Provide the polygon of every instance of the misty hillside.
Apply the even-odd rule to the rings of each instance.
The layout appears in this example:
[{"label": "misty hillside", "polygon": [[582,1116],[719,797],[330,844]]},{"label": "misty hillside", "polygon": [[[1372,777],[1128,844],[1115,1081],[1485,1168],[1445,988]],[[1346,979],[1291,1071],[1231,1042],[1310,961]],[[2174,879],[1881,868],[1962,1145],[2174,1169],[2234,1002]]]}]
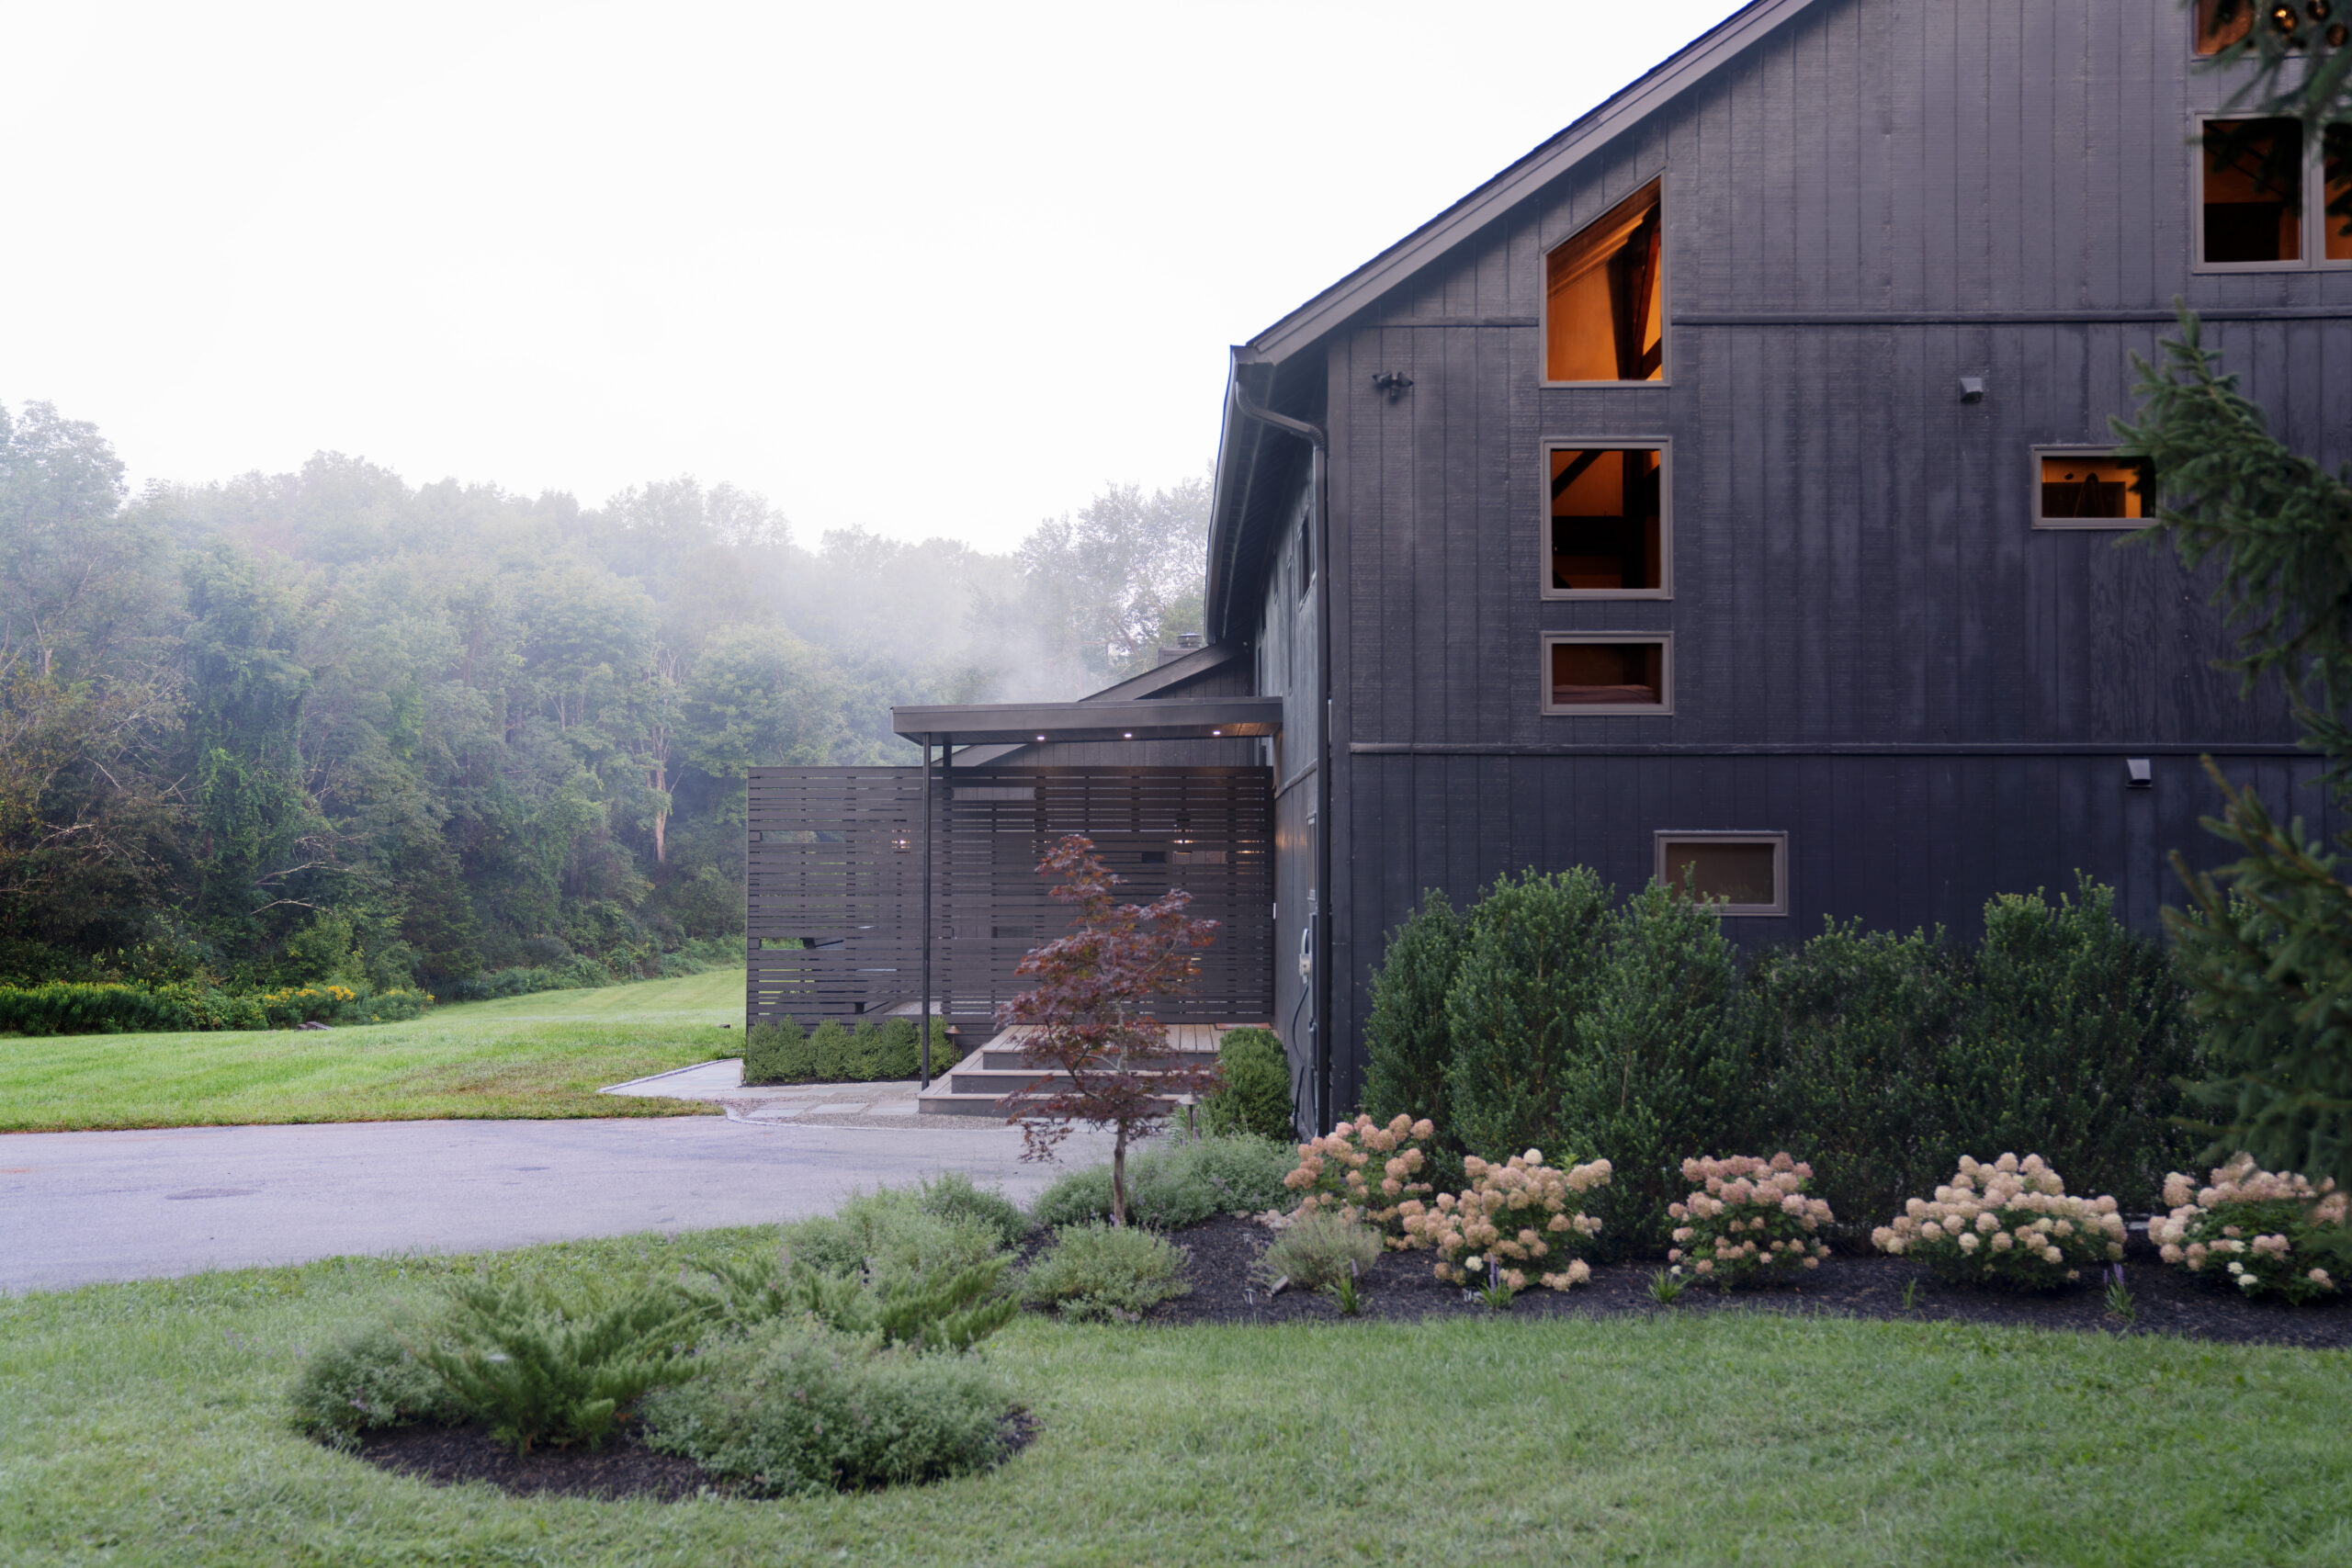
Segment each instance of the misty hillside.
[{"label": "misty hillside", "polygon": [[998,556],[942,537],[910,546],[857,530],[805,536],[757,495],[683,478],[630,488],[598,507],[447,481],[417,487],[364,460],[321,453],[297,472],[126,495],[121,465],[97,430],[36,402],[0,415],[0,978],[210,976],[238,983],[419,982],[449,995],[658,968],[662,953],[741,933],[744,775],[760,763],[911,763],[917,753],[888,732],[891,704],[1072,697],[1152,662],[1159,644],[1199,625],[1207,492],[1201,479],[1152,494],[1116,485]]}]

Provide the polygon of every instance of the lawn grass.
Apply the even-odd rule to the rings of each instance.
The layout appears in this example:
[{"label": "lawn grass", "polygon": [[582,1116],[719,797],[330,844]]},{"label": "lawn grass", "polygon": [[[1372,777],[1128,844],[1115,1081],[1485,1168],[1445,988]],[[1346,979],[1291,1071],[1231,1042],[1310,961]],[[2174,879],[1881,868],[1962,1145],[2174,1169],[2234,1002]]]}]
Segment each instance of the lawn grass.
[{"label": "lawn grass", "polygon": [[[2352,1520],[2340,1505],[2352,1474],[2352,1359],[2343,1354],[1978,1327],[1718,1314],[1591,1322],[1510,1319],[1159,1330],[1019,1322],[987,1348],[1044,1423],[1035,1444],[996,1472],[933,1486],[787,1503],[518,1500],[482,1487],[435,1489],[311,1446],[286,1428],[280,1399],[301,1350],[466,1261],[347,1259],[0,1301],[0,1561],[207,1563],[1877,1563],[2317,1564],[2352,1561]],[[611,1279],[772,1247],[773,1230],[564,1244],[481,1259],[494,1274]]]},{"label": "lawn grass", "polygon": [[0,1037],[0,1131],[49,1131],[220,1124],[436,1119],[605,1117],[716,1113],[717,1107],[698,1102],[596,1095],[602,1086],[741,1052],[745,973],[738,968],[679,978],[442,1007],[411,1021],[327,1030]]}]

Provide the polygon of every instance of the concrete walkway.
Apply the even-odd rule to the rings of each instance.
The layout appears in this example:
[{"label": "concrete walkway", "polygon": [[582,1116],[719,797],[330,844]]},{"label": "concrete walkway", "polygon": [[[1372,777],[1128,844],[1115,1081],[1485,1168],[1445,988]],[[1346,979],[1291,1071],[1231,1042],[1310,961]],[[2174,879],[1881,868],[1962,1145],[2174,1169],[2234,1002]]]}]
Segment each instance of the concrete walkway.
[{"label": "concrete walkway", "polygon": [[852,1190],[958,1169],[1023,1201],[1062,1169],[1107,1157],[1108,1137],[1074,1134],[1056,1166],[1023,1165],[1019,1132],[990,1122],[873,1111],[895,1098],[868,1084],[738,1107],[739,1090],[725,1091],[729,1118],[379,1122],[0,1135],[0,1292],[12,1292],[357,1254],[475,1251],[564,1239],[772,1222],[828,1211]]}]

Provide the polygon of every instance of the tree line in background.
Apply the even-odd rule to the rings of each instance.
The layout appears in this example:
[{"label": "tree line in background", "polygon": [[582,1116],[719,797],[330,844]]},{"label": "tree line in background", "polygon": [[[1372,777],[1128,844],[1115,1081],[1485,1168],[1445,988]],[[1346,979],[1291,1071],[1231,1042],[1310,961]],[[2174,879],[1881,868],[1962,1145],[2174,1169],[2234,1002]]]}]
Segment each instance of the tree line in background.
[{"label": "tree line in background", "polygon": [[1208,495],[1202,479],[1153,493],[1117,484],[1001,555],[941,537],[909,545],[854,529],[825,533],[810,549],[759,495],[683,479],[625,490],[601,508],[447,481],[415,488],[368,461],[320,453],[297,472],[127,493],[123,467],[96,428],[37,402],[0,412],[0,980],[210,978],[243,987],[338,981],[455,990],[655,971],[662,953],[742,931],[746,775],[753,765],[912,762],[888,727],[891,704],[1069,697],[1152,664],[1160,642],[1199,626]]}]

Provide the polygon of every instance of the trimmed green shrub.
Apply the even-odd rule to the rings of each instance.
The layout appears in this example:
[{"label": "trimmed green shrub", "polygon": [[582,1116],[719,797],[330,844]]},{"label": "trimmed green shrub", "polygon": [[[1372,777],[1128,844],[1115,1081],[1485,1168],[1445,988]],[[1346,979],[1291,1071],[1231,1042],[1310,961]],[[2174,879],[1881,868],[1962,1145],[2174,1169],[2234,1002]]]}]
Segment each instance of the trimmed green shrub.
[{"label": "trimmed green shrub", "polygon": [[1683,1191],[1680,1165],[1691,1151],[1736,1147],[1765,1117],[1750,1077],[1736,953],[1704,905],[1654,884],[1606,918],[1593,997],[1574,1032],[1574,1047],[1560,1065],[1557,1129],[1551,1140],[1530,1138],[1559,1167],[1606,1157],[1614,1174],[1594,1206],[1604,1226],[1593,1250],[1602,1259],[1656,1254],[1667,1246],[1669,1204]]},{"label": "trimmed green shrub", "polygon": [[746,1086],[801,1082],[813,1077],[813,1055],[807,1032],[795,1021],[786,1017],[757,1022],[747,1032],[742,1081]]},{"label": "trimmed green shrub", "polygon": [[412,1347],[460,1403],[483,1414],[493,1437],[525,1453],[539,1440],[560,1446],[582,1440],[594,1449],[649,1391],[692,1376],[691,1343],[701,1312],[689,1297],[669,1286],[643,1286],[615,1298],[589,1287],[571,1299],[531,1282],[503,1288],[469,1280],[453,1287],[448,1348],[421,1343]]},{"label": "trimmed green shrub", "polygon": [[808,1317],[841,1334],[877,1335],[885,1346],[901,1345],[919,1351],[963,1352],[1004,1326],[1015,1314],[1019,1304],[1001,1290],[1011,1258],[1001,1254],[956,1272],[899,1279],[876,1292],[849,1273],[822,1273],[804,1261],[782,1258],[757,1264],[714,1263],[706,1269],[718,1288],[713,1305],[723,1318],[740,1329],[752,1329],[776,1318]]},{"label": "trimmed green shrub", "polygon": [[2048,903],[2040,893],[1996,897],[1985,906],[1985,935],[1978,955],[1976,1002],[1962,1042],[1944,1065],[1942,1077],[1951,1099],[1948,1125],[1959,1148],[2035,1149],[2083,1190],[2124,1194],[2135,1209],[2154,1209],[2168,1172],[2192,1163],[2205,1140],[2172,1121],[2187,1110],[2181,1082],[2206,1076],[2199,1038],[2187,1017],[2188,992],[2165,946],[2123,926],[2113,915],[2113,890],[2078,876],[2075,897]]},{"label": "trimmed green shrub", "polygon": [[[1288,1206],[1292,1197],[1283,1180],[1297,1164],[1296,1146],[1243,1134],[1182,1144],[1157,1143],[1131,1158],[1128,1165],[1129,1216],[1131,1224],[1163,1230],[1194,1224],[1220,1213],[1252,1213]],[[1106,1163],[1069,1171],[1050,1183],[1032,1204],[1032,1217],[1040,1226],[1059,1227],[1109,1217],[1111,1206],[1110,1166]]]},{"label": "trimmed green shrub", "polygon": [[684,1386],[664,1390],[648,1402],[646,1416],[649,1446],[687,1457],[752,1495],[786,1496],[922,1483],[976,1472],[996,1462],[1004,1452],[1003,1427],[1012,1408],[1009,1393],[998,1376],[976,1359],[868,1352],[862,1346],[797,1322],[778,1322],[741,1343],[713,1350],[702,1375]]},{"label": "trimmed green shrub", "polygon": [[1816,1173],[1813,1187],[1844,1220],[1828,1227],[1833,1239],[1852,1247],[1876,1217],[1899,1208],[1907,1196],[1930,1190],[1963,1152],[1945,1124],[1951,1111],[1940,1088],[1943,1064],[1968,1016],[1973,996],[1970,956],[1946,947],[1941,931],[1872,932],[1832,922],[1803,944],[1759,953],[1747,972],[1747,989],[1770,1142],[1809,1163]]},{"label": "trimmed green shrub", "polygon": [[424,1421],[448,1425],[473,1418],[476,1413],[412,1347],[435,1345],[447,1336],[441,1318],[411,1310],[384,1317],[356,1329],[305,1357],[288,1396],[296,1427],[309,1435],[340,1442],[366,1430]]},{"label": "trimmed green shrub", "polygon": [[1572,1064],[1582,1055],[1581,1021],[1598,998],[1611,892],[1591,871],[1580,867],[1559,873],[1500,877],[1469,916],[1466,944],[1445,1006],[1453,1059],[1444,1077],[1451,1091],[1453,1129],[1466,1149],[1495,1158],[1559,1141],[1561,1104]]},{"label": "trimmed green shrub", "polygon": [[1433,1123],[1432,1154],[1450,1154],[1457,1166],[1462,1151],[1453,1127],[1453,1109],[1447,1074],[1454,1055],[1446,1005],[1467,944],[1467,927],[1442,891],[1428,890],[1419,909],[1393,933],[1372,983],[1372,1004],[1365,1026],[1367,1058],[1363,1111],[1383,1125],[1399,1115]]},{"label": "trimmed green shrub", "polygon": [[828,1019],[820,1021],[809,1035],[808,1045],[811,1066],[810,1077],[817,1081],[846,1081],[850,1077],[851,1054],[854,1036],[838,1021]]},{"label": "trimmed green shrub", "polygon": [[1245,1134],[1279,1142],[1296,1137],[1288,1059],[1279,1036],[1267,1029],[1245,1028],[1227,1031],[1219,1043],[1219,1061],[1224,1086],[1202,1106],[1202,1127],[1212,1135]]},{"label": "trimmed green shrub", "polygon": [[1191,1292],[1183,1278],[1184,1256],[1163,1235],[1134,1226],[1114,1227],[1099,1221],[1057,1226],[1052,1246],[1023,1273],[1019,1292],[1025,1304],[1057,1309],[1067,1318],[1135,1320],[1155,1304]]},{"label": "trimmed green shrub", "polygon": [[921,1184],[921,1204],[926,1212],[952,1220],[969,1219],[991,1230],[999,1245],[1009,1250],[1018,1247],[1032,1229],[1030,1222],[1019,1207],[998,1189],[981,1190],[961,1172],[944,1172]]},{"label": "trimmed green shrub", "polygon": [[895,1076],[890,1069],[890,1043],[880,1024],[872,1016],[859,1019],[853,1030],[845,1056],[845,1066],[842,1077],[844,1081],[865,1082],[886,1080]]}]

